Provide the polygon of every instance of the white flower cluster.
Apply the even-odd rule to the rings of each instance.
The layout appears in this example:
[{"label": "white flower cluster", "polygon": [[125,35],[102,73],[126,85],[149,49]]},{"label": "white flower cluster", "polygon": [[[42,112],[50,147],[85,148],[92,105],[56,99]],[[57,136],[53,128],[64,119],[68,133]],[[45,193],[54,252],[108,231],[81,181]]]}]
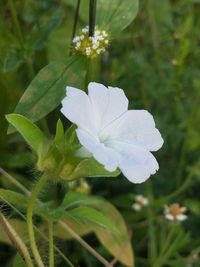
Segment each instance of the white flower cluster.
[{"label": "white flower cluster", "polygon": [[136,211],[141,211],[144,207],[148,206],[149,202],[147,198],[142,195],[136,195],[135,198],[135,202],[132,206],[132,208]]},{"label": "white flower cluster", "polygon": [[106,48],[108,45],[109,44],[108,35],[106,32],[107,31],[98,30],[97,27],[95,29],[94,36],[90,36],[88,35],[89,31],[89,26],[86,26],[86,27],[82,29],[82,31],[81,35],[74,37],[73,42],[75,46],[75,50],[79,52],[79,53],[88,57],[89,58],[94,58],[98,56],[100,54],[106,51]]},{"label": "white flower cluster", "polygon": [[170,206],[165,205],[164,208],[164,214],[165,218],[171,221],[183,221],[187,219],[187,215],[183,213],[187,212],[185,211],[187,210],[186,207],[181,207],[179,203],[175,203]]}]

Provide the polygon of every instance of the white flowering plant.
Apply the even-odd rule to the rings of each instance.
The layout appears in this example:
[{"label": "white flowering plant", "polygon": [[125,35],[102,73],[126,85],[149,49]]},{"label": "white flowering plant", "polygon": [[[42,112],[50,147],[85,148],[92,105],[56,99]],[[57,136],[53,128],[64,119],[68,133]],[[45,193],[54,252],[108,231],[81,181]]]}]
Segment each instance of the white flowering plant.
[{"label": "white flowering plant", "polygon": [[[195,213],[199,208],[179,196],[187,189],[192,177],[198,173],[199,163],[184,172],[185,148],[183,149],[177,176],[179,180],[178,189],[166,196],[162,196],[162,190],[167,191],[171,180],[164,179],[170,165],[170,157],[163,156],[166,150],[170,150],[167,138],[171,129],[165,119],[170,110],[165,107],[159,96],[156,83],[152,86],[150,77],[154,69],[154,65],[145,64],[144,57],[148,57],[150,53],[137,53],[142,45],[141,37],[143,33],[134,31],[138,21],[143,20],[143,11],[139,12],[138,20],[134,21],[139,9],[139,0],[91,0],[47,1],[26,1],[22,4],[9,0],[3,9],[5,22],[11,17],[13,21],[3,28],[12,30],[7,34],[9,41],[8,52],[3,58],[3,68],[6,78],[1,85],[9,89],[9,83],[15,83],[15,90],[9,93],[15,101],[3,104],[8,107],[4,113],[3,126],[5,141],[1,145],[8,147],[8,153],[0,153],[0,267],[19,267],[99,266],[156,267],[169,266],[176,267],[183,263],[186,267],[198,261],[198,241],[186,258],[184,250],[191,240],[185,228],[190,219],[190,208]],[[154,49],[157,54],[160,48],[156,34],[155,22],[158,15],[154,16],[152,1],[147,4],[147,11]],[[183,56],[178,59],[170,59],[172,67],[180,68],[174,80],[181,75]],[[1,243],[12,247],[5,258],[1,251],[6,250]],[[188,172],[188,178],[181,184],[181,177]],[[154,72],[157,79],[166,74]],[[144,77],[138,83],[138,78],[141,74],[140,68]],[[176,42],[182,37],[175,35]],[[2,98],[8,93],[3,91]],[[145,32],[148,39],[149,31]],[[187,41],[181,52],[187,46]]]}]

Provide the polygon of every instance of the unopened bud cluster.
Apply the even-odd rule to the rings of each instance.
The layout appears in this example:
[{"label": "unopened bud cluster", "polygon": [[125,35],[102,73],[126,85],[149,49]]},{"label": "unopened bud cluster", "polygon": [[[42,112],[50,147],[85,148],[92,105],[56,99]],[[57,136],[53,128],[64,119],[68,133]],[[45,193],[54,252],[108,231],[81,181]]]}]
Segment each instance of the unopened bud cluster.
[{"label": "unopened bud cluster", "polygon": [[94,36],[89,36],[89,27],[87,26],[81,30],[81,35],[77,36],[73,39],[73,42],[75,46],[75,50],[79,53],[89,58],[94,58],[98,56],[100,54],[106,51],[106,49],[108,46],[109,42],[108,38],[108,34],[103,30],[98,30],[96,26],[95,29]]}]

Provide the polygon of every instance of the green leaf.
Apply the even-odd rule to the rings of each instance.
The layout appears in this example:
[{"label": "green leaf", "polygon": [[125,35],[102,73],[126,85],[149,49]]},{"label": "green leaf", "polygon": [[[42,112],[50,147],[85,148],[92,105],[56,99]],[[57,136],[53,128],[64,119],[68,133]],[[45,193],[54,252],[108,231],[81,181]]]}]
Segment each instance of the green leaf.
[{"label": "green leaf", "polygon": [[[119,212],[112,204],[107,201],[103,199],[98,199],[95,205],[96,205],[100,208],[102,213],[108,218],[112,221],[115,222],[115,227],[117,228],[118,232],[110,232],[100,228],[93,228],[99,240],[106,249],[115,257],[121,262],[127,266],[134,267],[134,257],[130,239],[126,225],[126,224],[123,218]],[[126,251],[126,253],[123,252]]]},{"label": "green leaf", "polygon": [[28,197],[23,195],[23,194],[18,193],[13,191],[4,189],[0,189],[0,200],[1,200],[5,201],[22,208],[26,208],[28,203]]},{"label": "green leaf", "polygon": [[32,51],[37,51],[43,49],[43,48],[48,40],[49,36],[55,31],[60,24],[62,19],[62,17],[60,16],[56,16],[56,17],[48,19],[44,21],[40,21],[34,26],[29,38],[28,43],[28,49],[30,49]]},{"label": "green leaf", "polygon": [[18,49],[14,49],[10,51],[5,59],[3,69],[4,72],[8,72],[15,69],[21,65],[24,61],[22,53],[22,51]]},{"label": "green leaf", "polygon": [[[71,218],[66,218],[62,220],[64,222],[79,235],[82,236],[87,234],[91,232],[93,232],[92,231],[91,227],[87,224],[88,225],[82,225],[73,219]],[[60,239],[64,240],[68,239],[72,239],[72,237],[67,231],[63,231],[63,227],[59,224],[54,224],[54,236]],[[0,237],[1,239],[1,235]]]},{"label": "green leaf", "polygon": [[6,115],[6,119],[8,120],[10,124],[12,124],[23,137],[31,148],[34,151],[39,155],[41,151],[41,149],[45,141],[45,137],[41,130],[34,124],[29,120],[23,116],[22,116],[18,114],[8,114],[10,115]]},{"label": "green leaf", "polygon": [[[115,226],[115,232],[109,230],[101,227],[97,224],[91,223],[92,220],[88,220],[84,230],[84,222],[85,215],[81,213],[81,216],[73,216],[77,208],[72,210],[67,210],[66,214],[72,215],[71,219],[74,220],[76,227],[74,226],[74,230],[76,231],[79,229],[78,224],[79,223],[81,228],[78,232],[81,234],[86,234],[90,229],[94,231],[102,245],[115,257],[120,261],[127,266],[134,266],[134,261],[133,252],[130,239],[127,228],[125,222],[123,218],[117,209],[110,203],[104,199],[82,194],[77,192],[68,192],[64,198],[62,203],[56,211],[61,215],[65,210],[76,206],[81,205],[78,209],[86,208],[88,210],[86,212],[92,208],[99,212],[108,220]],[[57,226],[57,232],[61,234],[60,226]],[[70,222],[70,218],[66,218],[72,226],[74,222]],[[127,253],[122,253],[125,249]],[[63,235],[62,239],[65,237]]]},{"label": "green leaf", "polygon": [[133,1],[127,0],[98,0],[97,3],[97,16],[96,23],[99,27],[99,28],[107,31],[111,34],[117,34],[128,26],[133,20],[136,16],[138,11],[139,4],[139,0],[131,0]]},{"label": "green leaf", "polygon": [[91,197],[90,195],[82,194],[78,192],[70,192],[66,194],[59,208],[64,209],[68,209],[75,206],[82,205],[90,205],[96,202],[96,198]]},{"label": "green leaf", "polygon": [[67,85],[75,86],[76,87],[80,87],[83,81],[85,74],[85,63],[84,59],[74,56],[62,61],[53,62],[44,67],[36,76],[30,84],[25,92],[21,98],[15,110],[15,113],[23,115],[27,117],[32,121],[36,121],[42,118],[57,107],[61,102],[65,95],[65,89]]},{"label": "green leaf", "polygon": [[99,163],[93,158],[86,158],[88,159],[83,159],[77,166],[72,174],[72,175],[69,176],[69,179],[74,179],[77,177],[81,178],[90,177],[115,177],[119,175],[120,174],[120,170],[118,168],[116,171],[112,172],[107,171],[104,167],[104,166]]},{"label": "green leaf", "polygon": [[99,226],[112,232],[117,232],[114,222],[113,222],[102,213],[93,208],[87,207],[79,207],[68,211],[64,213],[64,217],[63,218],[71,217],[72,218],[76,221],[81,224],[85,224],[89,223],[93,225],[93,224]]},{"label": "green leaf", "polygon": [[[23,209],[27,209],[28,203],[29,201],[29,197],[24,195],[20,193],[15,192],[10,190],[2,189],[0,189],[0,202],[2,201],[7,203],[7,202],[19,208]],[[34,209],[35,213],[39,215],[44,217],[47,213],[45,208],[45,204],[36,202],[35,205]]]},{"label": "green leaf", "polygon": [[[136,16],[138,12],[139,4],[139,0],[98,0],[97,3],[96,21],[96,25],[102,30],[106,30],[109,34],[113,35],[117,35],[118,34],[123,30],[133,21]],[[88,0],[81,1],[79,15],[86,24],[88,20],[89,2]],[[67,0],[67,4],[75,9],[76,7],[76,2],[73,0]]]},{"label": "green leaf", "polygon": [[64,134],[64,130],[63,125],[61,120],[59,119],[57,123],[56,130],[55,139],[54,137],[54,142],[57,143],[61,142],[62,138],[63,140]]}]

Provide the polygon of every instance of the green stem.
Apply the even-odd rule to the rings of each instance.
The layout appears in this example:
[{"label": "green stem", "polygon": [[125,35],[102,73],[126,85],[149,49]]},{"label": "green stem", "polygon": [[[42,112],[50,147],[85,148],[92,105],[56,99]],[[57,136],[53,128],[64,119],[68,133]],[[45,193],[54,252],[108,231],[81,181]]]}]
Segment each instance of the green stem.
[{"label": "green stem", "polygon": [[33,218],[33,212],[34,206],[37,200],[37,198],[41,190],[45,184],[48,178],[46,175],[43,175],[39,180],[32,192],[28,205],[27,212],[27,222],[29,237],[29,239],[32,251],[36,261],[39,267],[44,267],[41,257],[38,250],[36,242],[34,233]]},{"label": "green stem", "polygon": [[49,238],[49,267],[54,267],[54,247],[53,232],[53,223],[52,221],[48,221]]},{"label": "green stem", "polygon": [[24,39],[22,33],[18,19],[15,7],[12,0],[9,0],[8,2],[9,4],[12,16],[15,27],[16,32],[20,43],[23,48],[24,43]]},{"label": "green stem", "polygon": [[80,0],[77,0],[77,4],[75,12],[73,27],[71,41],[71,45],[69,53],[70,57],[72,54],[73,46],[73,42],[72,42],[74,37],[75,37],[76,30],[78,21],[78,18],[80,6]]},{"label": "green stem", "polygon": [[[14,206],[0,195],[0,198],[12,208],[19,216],[25,220],[26,220],[26,216],[23,215],[25,214],[23,214]],[[54,248],[57,253],[63,258],[70,267],[75,267],[68,259],[60,250],[57,246],[54,245]],[[41,232],[41,230],[34,225],[34,228],[37,232],[45,241],[49,242],[49,240],[43,232]]]},{"label": "green stem", "polygon": [[[76,30],[78,21],[78,18],[80,6],[80,0],[77,0],[76,10],[75,11],[74,20],[72,33],[71,42],[72,42],[74,37],[75,37]],[[70,49],[70,56],[72,53],[72,49]]]},{"label": "green stem", "polygon": [[171,228],[167,237],[163,245],[163,247],[160,253],[160,254],[153,265],[153,267],[159,267],[163,266],[163,261],[165,257],[164,256],[167,251],[168,248],[171,243],[174,236],[174,234],[176,230],[176,226],[174,223],[171,227]]},{"label": "green stem", "polygon": [[91,59],[87,59],[87,67],[85,79],[85,85],[84,86],[86,92],[87,90],[87,88],[91,78]]},{"label": "green stem", "polygon": [[96,0],[90,0],[89,11],[89,36],[94,36],[95,27],[96,13]]},{"label": "green stem", "polygon": [[[86,249],[95,257],[106,266],[109,266],[109,262],[105,259],[96,251],[88,244],[75,232],[74,232],[72,228],[67,225],[65,221],[60,220],[58,223],[66,230],[70,233],[73,238],[75,239]],[[54,245],[55,250],[64,258],[69,265],[71,267],[75,267],[71,263],[59,249]],[[32,224],[33,226],[42,237],[46,240],[48,240],[48,238],[38,229]],[[25,219],[24,215],[22,214],[13,206],[4,199],[5,202],[7,203],[15,210]],[[30,195],[30,191],[22,189],[23,188],[21,185],[20,189],[27,195]],[[12,180],[9,181],[13,182],[14,176]],[[39,201],[37,198],[35,201]],[[38,185],[37,183],[36,187]],[[2,198],[1,195],[0,198]],[[33,235],[34,237],[34,232]]]},{"label": "green stem", "polygon": [[[149,205],[147,210],[148,224],[148,231],[149,239],[148,250],[148,254],[150,262],[153,262],[157,255],[156,237],[155,225],[154,221],[154,217],[155,217],[153,209],[151,205]],[[146,185],[147,189],[147,193],[148,199],[149,199],[151,203],[155,203],[154,202],[153,190],[151,181],[149,181]]]}]

